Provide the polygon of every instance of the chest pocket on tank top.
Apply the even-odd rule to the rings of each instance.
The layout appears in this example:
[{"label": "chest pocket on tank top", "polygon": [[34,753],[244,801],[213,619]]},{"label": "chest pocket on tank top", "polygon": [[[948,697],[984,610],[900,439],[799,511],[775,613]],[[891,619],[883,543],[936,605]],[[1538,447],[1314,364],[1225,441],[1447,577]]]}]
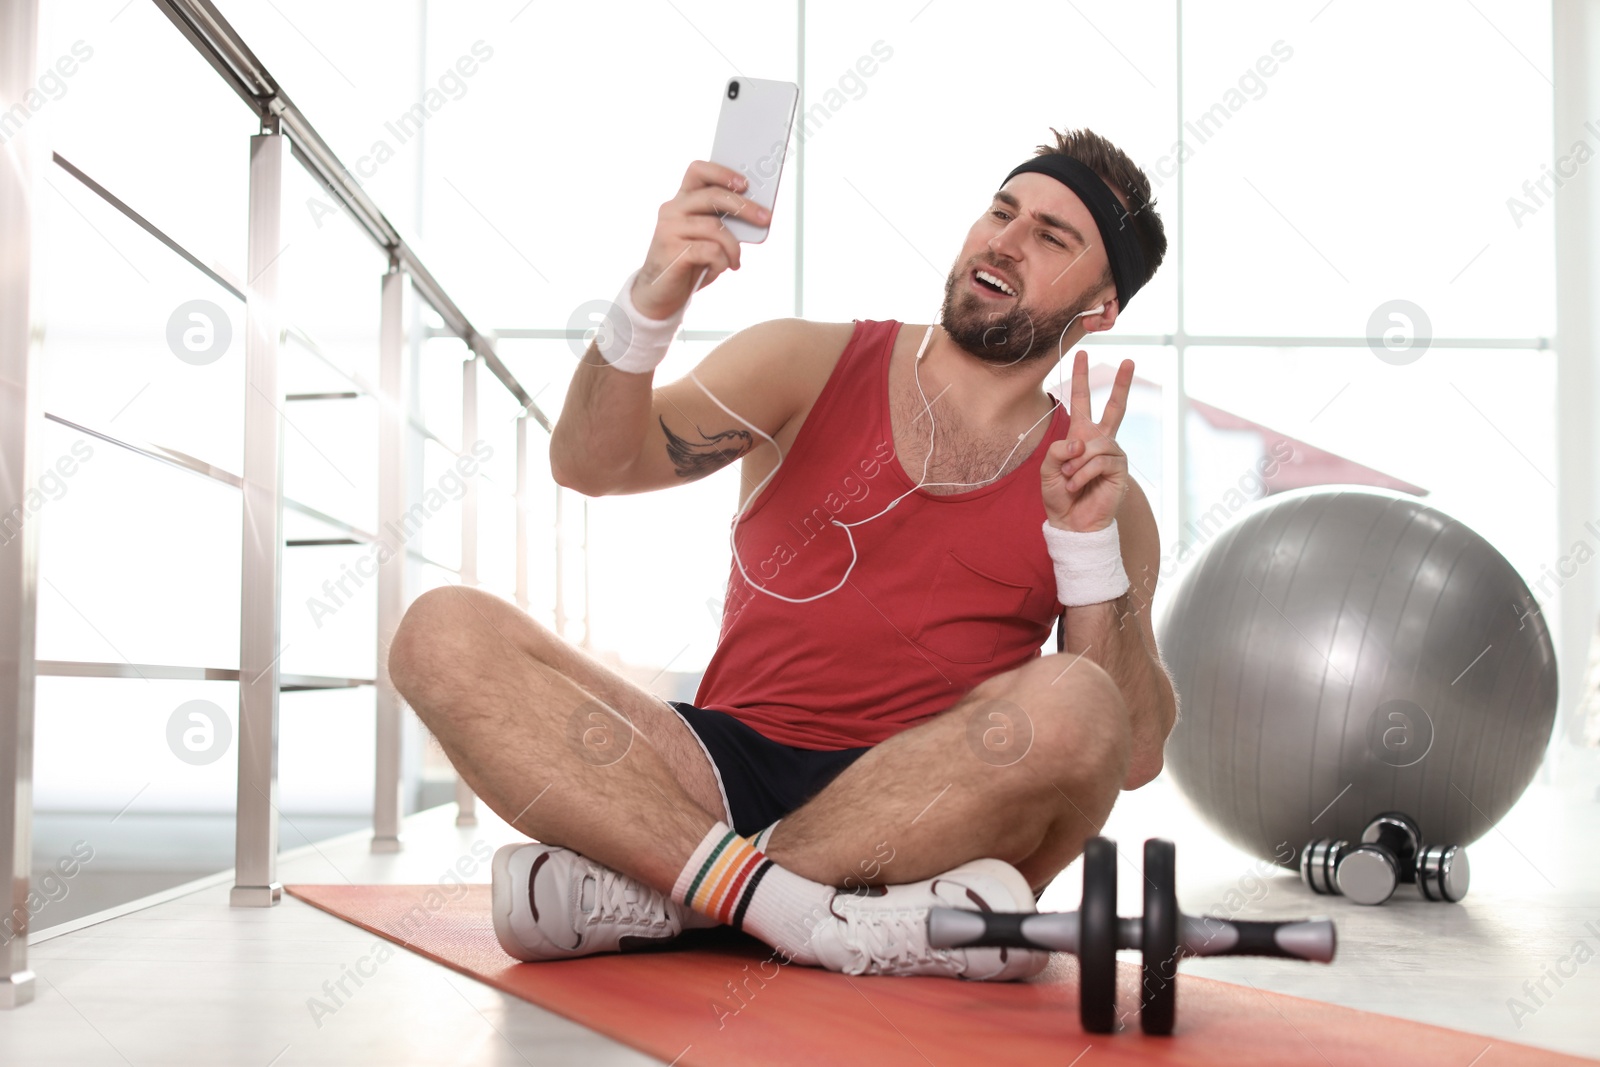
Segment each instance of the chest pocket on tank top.
[{"label": "chest pocket on tank top", "polygon": [[979,663],[991,661],[996,653],[1003,625],[1015,625],[1032,590],[1031,586],[994,578],[951,553],[946,553],[938,565],[912,637],[919,645],[952,662]]}]

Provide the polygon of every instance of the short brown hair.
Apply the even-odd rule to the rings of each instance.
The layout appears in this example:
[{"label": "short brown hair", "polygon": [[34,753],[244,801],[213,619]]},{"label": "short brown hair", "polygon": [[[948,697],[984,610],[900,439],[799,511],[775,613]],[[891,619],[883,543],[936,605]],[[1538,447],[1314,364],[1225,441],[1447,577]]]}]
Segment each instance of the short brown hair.
[{"label": "short brown hair", "polygon": [[[1104,137],[1088,129],[1057,131],[1052,127],[1056,145],[1038,145],[1034,156],[1064,155],[1090,168],[1125,202],[1133,223],[1134,233],[1144,257],[1146,270],[1143,277],[1136,280],[1141,287],[1151,278],[1162,261],[1167,247],[1167,241],[1162,220],[1155,210],[1149,180],[1124,152]],[[1112,285],[1113,279],[1108,266],[1097,287]]]}]

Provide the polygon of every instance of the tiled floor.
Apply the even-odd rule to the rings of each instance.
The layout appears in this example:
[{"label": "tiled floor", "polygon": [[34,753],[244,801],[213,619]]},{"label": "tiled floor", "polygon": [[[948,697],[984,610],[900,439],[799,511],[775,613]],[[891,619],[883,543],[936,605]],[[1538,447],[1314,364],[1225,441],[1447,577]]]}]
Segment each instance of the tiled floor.
[{"label": "tiled floor", "polygon": [[[652,1061],[542,1010],[403,951],[396,952],[330,1014],[314,1012],[312,998],[327,999],[321,986],[376,949],[377,938],[291,898],[269,911],[228,908],[230,878],[221,877],[142,910],[51,937],[31,949],[39,984],[35,1003],[0,1016],[0,1064],[241,1064],[282,1067],[299,1064],[616,1064]],[[1565,759],[1554,781],[1537,783],[1495,832],[1471,847],[1474,885],[1462,905],[1435,905],[1402,894],[1378,909],[1313,896],[1288,874],[1272,872],[1217,840],[1163,779],[1122,799],[1106,829],[1133,863],[1144,837],[1160,834],[1178,841],[1180,899],[1188,912],[1220,911],[1250,918],[1329,913],[1340,922],[1340,958],[1330,967],[1267,960],[1229,959],[1186,961],[1185,971],[1481,1033],[1486,1047],[1504,1039],[1600,1057],[1600,963],[1588,958],[1558,987],[1549,978],[1537,1004],[1523,986],[1570,956],[1579,940],[1600,951],[1600,752],[1584,751]],[[462,856],[478,856],[516,835],[488,812],[479,828],[458,829],[449,805],[410,818],[405,852],[372,856],[363,832],[287,853],[279,866],[283,882],[437,882]],[[1076,904],[1080,874],[1074,865],[1045,896],[1045,908],[1070,908]],[[1124,867],[1122,912],[1139,911],[1137,869]],[[1514,1013],[1513,997],[1531,1010]],[[486,865],[471,880],[487,881]]]},{"label": "tiled floor", "polygon": [[[233,909],[227,905],[231,876],[153,907],[45,940],[30,949],[38,979],[35,1003],[0,1015],[0,1064],[21,1065],[240,1064],[279,1067],[320,1064],[629,1064],[654,1062],[572,1023],[402,950],[394,953],[341,1004],[321,988],[374,951],[379,939],[288,896],[275,909]],[[373,856],[365,831],[292,851],[279,861],[280,881],[291,883],[436,883],[462,856],[478,857],[519,836],[489,813],[478,828],[457,829],[452,804],[413,815],[407,822],[405,852]],[[335,1006],[331,1014],[315,1010],[312,999]],[[487,864],[468,880],[488,881]]]},{"label": "tiled floor", "polygon": [[[34,916],[33,929],[42,930],[204,878],[233,865],[235,820],[231,813],[152,814],[129,811],[118,813],[35,812],[33,827],[32,855],[35,878],[67,856],[90,856],[46,903]],[[370,817],[297,815],[280,821],[280,848],[286,852],[305,844],[323,841],[370,826]]]}]

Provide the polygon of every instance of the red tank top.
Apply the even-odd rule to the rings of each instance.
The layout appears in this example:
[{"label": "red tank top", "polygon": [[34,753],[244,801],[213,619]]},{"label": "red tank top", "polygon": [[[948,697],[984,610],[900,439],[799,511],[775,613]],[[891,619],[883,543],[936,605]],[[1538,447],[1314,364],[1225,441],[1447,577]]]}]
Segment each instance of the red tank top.
[{"label": "red tank top", "polygon": [[[795,747],[826,750],[872,745],[948,709],[981,680],[1037,657],[1060,611],[1053,568],[1040,528],[1046,518],[1038,474],[1048,444],[1066,435],[1070,415],[1058,404],[1035,451],[1011,472],[986,486],[947,495],[918,488],[876,519],[850,529],[857,559],[852,569],[850,536],[833,522],[850,523],[873,516],[916,485],[920,471],[906,472],[895,455],[887,393],[890,357],[901,323],[857,319],[854,332],[775,476],[731,527],[738,559],[732,563],[719,641],[696,694],[696,705],[731,714],[771,739]],[[836,591],[805,603],[788,603],[753,586],[801,601],[839,585]]]}]

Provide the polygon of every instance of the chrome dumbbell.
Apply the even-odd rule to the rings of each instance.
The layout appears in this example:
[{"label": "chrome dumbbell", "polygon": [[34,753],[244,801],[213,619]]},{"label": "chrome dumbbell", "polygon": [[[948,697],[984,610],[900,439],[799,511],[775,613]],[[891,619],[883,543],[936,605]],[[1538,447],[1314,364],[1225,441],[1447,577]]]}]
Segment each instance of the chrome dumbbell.
[{"label": "chrome dumbbell", "polygon": [[1420,831],[1415,822],[1401,812],[1387,812],[1374,817],[1363,831],[1360,842],[1344,850],[1336,862],[1335,882],[1341,894],[1359,904],[1374,905],[1382,903],[1390,897],[1399,883],[1415,881],[1415,863],[1422,843]]},{"label": "chrome dumbbell", "polygon": [[1373,905],[1385,902],[1401,882],[1416,882],[1427,900],[1459,902],[1465,895],[1471,878],[1465,849],[1452,845],[1424,845],[1417,823],[1402,812],[1385,812],[1371,819],[1357,844],[1327,838],[1310,841],[1301,854],[1301,876],[1306,885],[1318,893],[1343,895],[1360,904]]},{"label": "chrome dumbbell", "polygon": [[1414,879],[1427,900],[1457,902],[1465,897],[1470,881],[1470,867],[1465,849],[1457,845],[1430,845],[1423,848],[1417,858]]},{"label": "chrome dumbbell", "polygon": [[1316,893],[1324,895],[1339,895],[1340,891],[1335,878],[1338,862],[1349,845],[1344,839],[1320,838],[1309,842],[1301,851],[1300,866],[1301,880]]}]

